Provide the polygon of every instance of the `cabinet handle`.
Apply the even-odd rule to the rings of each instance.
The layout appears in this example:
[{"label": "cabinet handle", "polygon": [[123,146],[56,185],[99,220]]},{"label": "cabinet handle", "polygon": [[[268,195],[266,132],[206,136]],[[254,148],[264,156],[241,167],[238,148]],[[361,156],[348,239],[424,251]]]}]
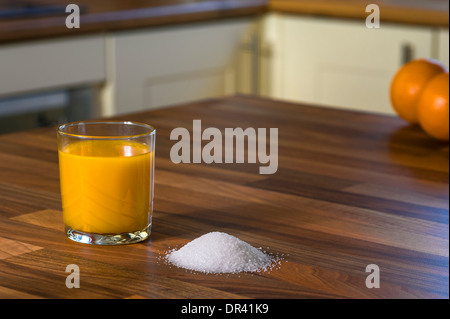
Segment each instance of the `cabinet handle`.
[{"label": "cabinet handle", "polygon": [[403,65],[413,60],[414,58],[414,49],[412,45],[408,43],[402,45],[401,54],[402,55],[401,60],[402,65]]},{"label": "cabinet handle", "polygon": [[259,93],[259,80],[260,74],[259,70],[260,66],[260,56],[259,58],[260,50],[260,39],[258,34],[254,34],[251,39],[251,45],[250,43],[251,53],[251,90],[253,95],[258,95]]},{"label": "cabinet handle", "polygon": [[255,95],[259,95],[260,89],[260,56],[261,50],[260,45],[260,38],[258,33],[253,33],[250,38],[249,41],[242,45],[241,48],[244,51],[248,52],[250,55],[249,67],[248,65],[250,76],[250,94]]}]

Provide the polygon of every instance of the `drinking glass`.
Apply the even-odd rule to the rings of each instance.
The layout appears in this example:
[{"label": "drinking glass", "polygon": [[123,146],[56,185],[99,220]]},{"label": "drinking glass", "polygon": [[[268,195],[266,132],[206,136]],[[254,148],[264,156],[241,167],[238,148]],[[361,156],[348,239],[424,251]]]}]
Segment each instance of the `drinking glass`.
[{"label": "drinking glass", "polygon": [[154,189],[154,172],[155,140],[156,130],[150,125],[134,122],[99,122],[87,121],[70,123],[59,126],[57,130],[61,194],[65,230],[67,237],[76,242],[103,245],[129,244],[143,241],[150,236],[152,221]]}]

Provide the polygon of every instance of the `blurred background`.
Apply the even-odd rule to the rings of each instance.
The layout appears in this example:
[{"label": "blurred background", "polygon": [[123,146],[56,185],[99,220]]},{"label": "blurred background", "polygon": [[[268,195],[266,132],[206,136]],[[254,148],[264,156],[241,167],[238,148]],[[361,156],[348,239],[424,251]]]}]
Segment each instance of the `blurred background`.
[{"label": "blurred background", "polygon": [[[248,94],[296,102],[385,114],[393,114],[389,99],[389,85],[393,75],[402,64],[417,58],[434,58],[449,66],[448,0],[399,0],[371,1],[380,7],[381,20],[380,28],[367,28],[366,2],[353,0],[224,0],[211,1],[191,0],[99,0],[95,1],[21,0],[0,0],[0,134],[71,121],[111,116],[170,106],[198,100],[236,94]],[[73,12],[66,12],[66,5],[76,3],[80,9],[80,28],[66,28],[66,19]]]}]

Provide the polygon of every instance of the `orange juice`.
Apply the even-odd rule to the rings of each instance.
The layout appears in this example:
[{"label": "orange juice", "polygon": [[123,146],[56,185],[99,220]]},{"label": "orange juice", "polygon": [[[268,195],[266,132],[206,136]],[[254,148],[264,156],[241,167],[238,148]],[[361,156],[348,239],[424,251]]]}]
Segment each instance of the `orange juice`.
[{"label": "orange juice", "polygon": [[59,150],[61,189],[64,222],[66,226],[74,230],[90,233],[105,234],[116,234],[139,231],[144,229],[150,224],[151,212],[151,201],[150,176],[153,163],[153,154],[146,145],[126,140],[82,140],[68,145]]}]

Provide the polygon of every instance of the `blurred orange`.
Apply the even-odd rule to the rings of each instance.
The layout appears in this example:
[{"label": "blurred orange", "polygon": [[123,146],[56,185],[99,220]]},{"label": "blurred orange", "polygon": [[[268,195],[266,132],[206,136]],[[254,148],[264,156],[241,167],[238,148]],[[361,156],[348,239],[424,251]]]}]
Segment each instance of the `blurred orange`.
[{"label": "blurred orange", "polygon": [[443,73],[436,76],[431,80],[427,84],[424,88],[418,102],[418,114],[419,122],[425,132],[426,132],[431,136],[437,139],[445,141],[449,141],[449,73]]},{"label": "blurred orange", "polygon": [[414,124],[419,122],[418,116],[417,103],[421,94],[426,84],[435,76],[446,71],[445,67],[441,65],[438,61],[425,59],[419,59],[410,62],[402,66],[395,75],[391,83],[390,94],[391,102],[394,109],[399,116],[406,121]]}]

